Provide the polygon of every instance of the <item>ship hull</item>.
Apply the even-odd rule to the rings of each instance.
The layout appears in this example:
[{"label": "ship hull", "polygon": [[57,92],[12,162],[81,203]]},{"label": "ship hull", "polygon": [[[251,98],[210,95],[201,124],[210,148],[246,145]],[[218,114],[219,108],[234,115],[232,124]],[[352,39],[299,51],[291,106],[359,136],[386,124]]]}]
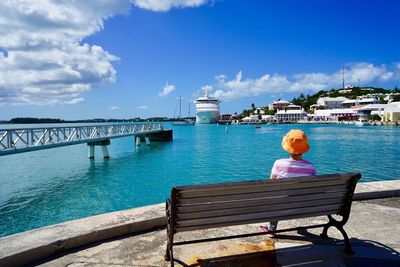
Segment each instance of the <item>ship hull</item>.
[{"label": "ship hull", "polygon": [[220,115],[221,114],[217,111],[202,111],[200,112],[196,112],[196,123],[199,124],[208,124],[217,123]]}]

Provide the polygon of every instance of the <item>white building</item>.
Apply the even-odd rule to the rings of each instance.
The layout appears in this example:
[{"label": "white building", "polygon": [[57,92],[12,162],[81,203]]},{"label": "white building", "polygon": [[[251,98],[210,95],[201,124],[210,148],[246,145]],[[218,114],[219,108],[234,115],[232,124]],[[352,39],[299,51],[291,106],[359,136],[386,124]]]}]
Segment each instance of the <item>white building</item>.
[{"label": "white building", "polygon": [[342,119],[349,120],[358,118],[357,110],[353,109],[326,109],[324,110],[315,110],[315,112],[313,116],[313,120],[318,121],[338,121],[336,120]]},{"label": "white building", "polygon": [[358,105],[358,101],[354,99],[349,99],[347,100],[343,102],[342,101],[341,107],[345,109],[348,109],[354,106],[357,106]]},{"label": "white building", "polygon": [[291,104],[287,106],[286,109],[289,110],[301,110],[302,108],[302,107],[298,105]]},{"label": "white building", "polygon": [[374,98],[365,98],[363,99],[358,101],[358,106],[364,106],[372,104],[379,104],[380,102],[380,101]]},{"label": "white building", "polygon": [[243,123],[258,123],[262,121],[260,120],[258,115],[257,114],[253,114],[251,115],[250,115],[246,117],[245,116],[242,120]]},{"label": "white building", "polygon": [[363,106],[357,109],[357,113],[361,113],[367,116],[376,114],[382,117],[384,115],[384,111],[387,105],[388,104],[368,104],[370,105]]},{"label": "white building", "polygon": [[331,109],[340,108],[343,102],[349,99],[345,98],[346,97],[320,97],[317,101],[317,105],[320,106],[324,106],[329,109]]},{"label": "white building", "polygon": [[387,105],[384,111],[383,120],[385,122],[396,122],[400,121],[400,102],[392,102],[388,104]]},{"label": "white building", "polygon": [[303,120],[309,115],[303,110],[279,110],[275,115],[275,117],[276,121],[281,122],[296,122],[302,120]]}]

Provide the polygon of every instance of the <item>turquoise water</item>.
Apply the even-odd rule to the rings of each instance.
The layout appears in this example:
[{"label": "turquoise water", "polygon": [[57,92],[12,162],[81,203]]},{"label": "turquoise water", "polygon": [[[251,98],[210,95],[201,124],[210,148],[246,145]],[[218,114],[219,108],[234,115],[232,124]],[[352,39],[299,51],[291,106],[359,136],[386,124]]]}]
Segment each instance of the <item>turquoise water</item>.
[{"label": "turquoise water", "polygon": [[154,143],[150,146],[143,145],[136,150],[132,137],[113,139],[109,148],[111,159],[103,160],[100,149],[96,149],[96,159],[91,161],[87,157],[87,145],[79,145],[0,157],[0,237],[31,229],[82,217],[156,203],[164,202],[172,186],[176,185],[262,179],[267,177],[275,159],[288,156],[281,148],[280,143],[283,135],[290,129],[297,128],[304,130],[308,135],[312,149],[304,156],[316,165],[319,174],[346,172],[361,172],[363,176],[362,181],[370,181],[400,179],[400,127],[358,127],[346,125],[264,125],[259,129],[249,126],[228,126],[204,125],[181,127],[167,124],[166,127],[174,129],[174,141],[164,143]]}]

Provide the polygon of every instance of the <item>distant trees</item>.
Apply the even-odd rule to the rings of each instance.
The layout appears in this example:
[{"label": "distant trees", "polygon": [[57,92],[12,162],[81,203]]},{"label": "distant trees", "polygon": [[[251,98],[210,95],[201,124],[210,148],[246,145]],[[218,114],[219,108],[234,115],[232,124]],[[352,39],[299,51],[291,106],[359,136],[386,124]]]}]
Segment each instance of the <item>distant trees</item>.
[{"label": "distant trees", "polygon": [[65,121],[60,119],[46,118],[39,118],[27,117],[23,118],[19,117],[17,118],[13,118],[8,122],[10,123],[19,124],[38,123],[62,123]]}]

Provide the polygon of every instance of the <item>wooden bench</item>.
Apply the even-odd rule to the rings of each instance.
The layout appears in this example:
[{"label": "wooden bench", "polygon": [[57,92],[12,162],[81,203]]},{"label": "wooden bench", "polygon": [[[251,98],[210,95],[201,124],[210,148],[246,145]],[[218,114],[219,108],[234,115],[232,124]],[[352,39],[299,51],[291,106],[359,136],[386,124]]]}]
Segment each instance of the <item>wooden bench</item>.
[{"label": "wooden bench", "polygon": [[[316,216],[327,215],[329,219],[328,223],[273,231],[276,233],[304,229],[323,227],[322,237],[327,238],[327,230],[332,226],[336,227],[344,237],[346,253],[352,254],[351,244],[343,227],[348,220],[353,196],[356,185],[362,174],[358,173],[322,175],[303,177],[298,177],[290,179],[264,180],[201,185],[179,186],[172,188],[171,196],[166,203],[167,227],[168,242],[165,259],[174,265],[173,246],[235,238],[264,234],[259,232],[255,233],[179,242],[174,242],[174,234],[181,232],[255,223],[260,223],[277,220],[283,220],[305,218]],[[337,220],[331,215],[340,215],[342,220]]]}]

